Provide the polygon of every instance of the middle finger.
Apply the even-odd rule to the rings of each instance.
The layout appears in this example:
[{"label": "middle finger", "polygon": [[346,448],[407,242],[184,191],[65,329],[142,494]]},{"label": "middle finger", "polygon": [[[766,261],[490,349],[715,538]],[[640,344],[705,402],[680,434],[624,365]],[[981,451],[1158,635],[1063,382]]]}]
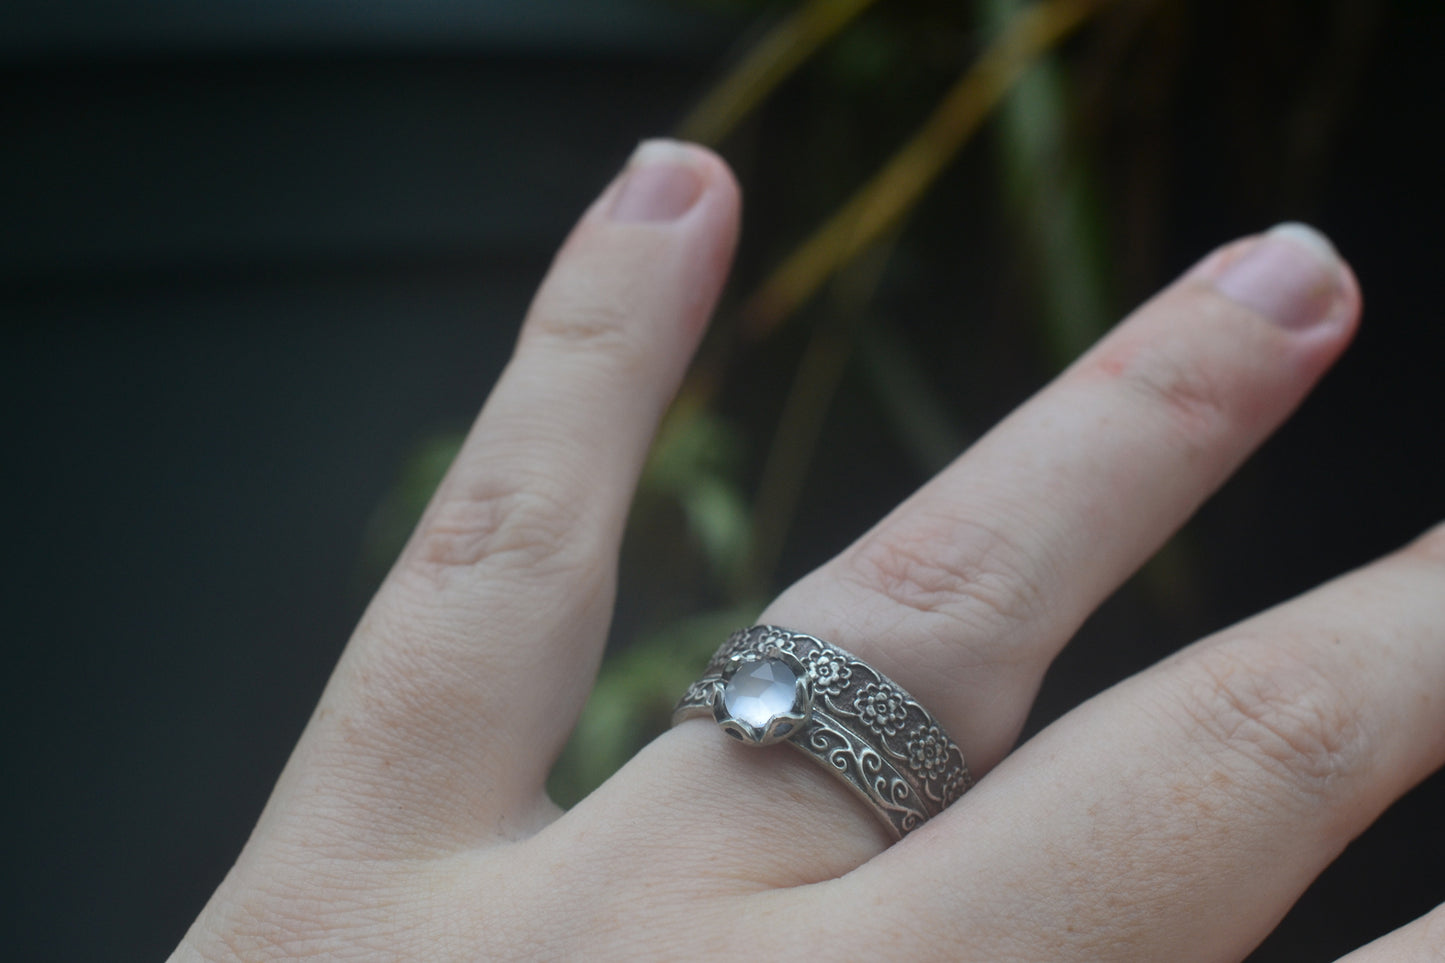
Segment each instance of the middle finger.
[{"label": "middle finger", "polygon": [[887,889],[889,918],[870,922],[900,930],[926,931],[932,947],[955,945],[966,934],[976,959],[1196,961],[1241,959],[1266,936],[1309,883],[1390,803],[1445,762],[1445,645],[1445,525],[1394,554],[1197,643],[1090,700],[1045,730],[1000,768],[985,790],[929,826],[927,846],[899,846],[851,877],[847,889],[861,900]]}]

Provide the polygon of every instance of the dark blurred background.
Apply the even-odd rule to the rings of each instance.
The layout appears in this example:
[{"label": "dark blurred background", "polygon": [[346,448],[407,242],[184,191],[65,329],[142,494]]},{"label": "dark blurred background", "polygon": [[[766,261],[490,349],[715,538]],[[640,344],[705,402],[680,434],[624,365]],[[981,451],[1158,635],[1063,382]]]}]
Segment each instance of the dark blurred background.
[{"label": "dark blurred background", "polygon": [[[972,132],[949,103],[960,77],[1025,8],[1012,0],[803,3],[681,0],[209,0],[136,2],[11,0],[0,9],[0,382],[5,393],[4,699],[10,726],[7,956],[19,959],[156,959],[170,951],[240,849],[354,622],[504,360],[530,294],[569,224],[643,136],[679,131],[717,141],[747,190],[746,226],[735,284],[644,481],[626,547],[612,658],[554,783],[559,799],[575,799],[658,727],[699,656],[779,588],[827,557],[1052,374],[1107,324],[1215,244],[1289,217],[1320,225],[1356,267],[1368,302],[1359,342],[1301,412],[1146,570],[1103,608],[1049,675],[1031,729],[1180,645],[1394,547],[1445,515],[1441,317],[1436,302],[1445,196],[1439,147],[1441,14],[1436,0],[1116,0],[1087,7],[1076,30],[1028,55],[1024,79]],[[1438,777],[1408,796],[1326,873],[1254,960],[1330,959],[1445,900],[1445,781]],[[896,219],[809,283],[788,258],[928,122],[948,129],[936,177],[903,187]],[[785,52],[812,35],[818,50],[790,67]]]}]

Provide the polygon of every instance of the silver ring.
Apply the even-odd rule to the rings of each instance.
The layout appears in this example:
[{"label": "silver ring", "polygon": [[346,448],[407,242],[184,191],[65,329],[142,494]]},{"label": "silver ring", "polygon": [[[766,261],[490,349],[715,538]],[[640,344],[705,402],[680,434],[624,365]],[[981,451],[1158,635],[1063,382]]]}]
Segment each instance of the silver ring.
[{"label": "silver ring", "polygon": [[691,685],[674,710],[672,722],[710,715],[727,734],[751,747],[786,742],[841,778],[882,821],[896,838],[901,838],[959,798],[973,783],[959,746],[950,739],[938,721],[900,686],[868,664],[835,645],[811,636],[767,624],[735,631],[715,653],[702,677]]}]

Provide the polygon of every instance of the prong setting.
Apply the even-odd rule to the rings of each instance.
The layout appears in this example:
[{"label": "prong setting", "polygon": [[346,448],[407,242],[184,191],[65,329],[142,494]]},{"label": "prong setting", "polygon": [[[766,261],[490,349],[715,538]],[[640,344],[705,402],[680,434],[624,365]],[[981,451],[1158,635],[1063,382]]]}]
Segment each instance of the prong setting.
[{"label": "prong setting", "polygon": [[719,727],[731,737],[749,746],[766,746],[792,738],[803,731],[811,714],[812,697],[806,667],[790,654],[771,647],[766,653],[730,660],[718,681],[713,700],[713,715]]}]

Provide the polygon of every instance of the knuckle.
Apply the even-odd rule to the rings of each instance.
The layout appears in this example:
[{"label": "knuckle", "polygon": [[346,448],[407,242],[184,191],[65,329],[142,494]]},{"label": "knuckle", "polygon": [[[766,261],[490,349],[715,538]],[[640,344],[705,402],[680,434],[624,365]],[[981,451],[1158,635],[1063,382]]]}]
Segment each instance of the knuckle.
[{"label": "knuckle", "polygon": [[639,350],[638,342],[632,333],[636,326],[632,321],[633,311],[620,299],[596,299],[561,294],[550,297],[536,306],[523,330],[522,344],[529,347],[539,346],[547,350],[563,350],[614,361],[629,362]]},{"label": "knuckle", "polygon": [[921,516],[871,535],[841,559],[840,576],[849,583],[884,599],[886,603],[946,621],[948,630],[962,629],[970,636],[996,637],[1034,619],[1043,609],[1045,595],[1036,568],[1029,563],[1025,552],[996,528],[973,521],[950,520],[941,524],[937,518]]},{"label": "knuckle", "polygon": [[1119,383],[1143,401],[1149,410],[1161,413],[1178,429],[1181,436],[1192,445],[1201,447],[1222,434],[1231,417],[1227,396],[1219,381],[1199,359],[1185,356],[1163,347],[1143,350],[1119,372]]},{"label": "knuckle", "polygon": [[473,568],[487,561],[504,558],[526,572],[570,562],[577,554],[579,525],[578,508],[549,484],[521,476],[503,477],[494,475],[469,480],[455,492],[443,494],[431,517],[425,521],[408,556],[414,564],[430,572]]},{"label": "knuckle", "polygon": [[1184,672],[1181,702],[1191,734],[1202,742],[1211,757],[1228,768],[1244,768],[1248,786],[1252,777],[1263,774],[1272,785],[1307,803],[1323,802],[1339,793],[1339,783],[1359,773],[1368,757],[1368,738],[1359,707],[1328,675],[1304,657],[1245,637],[1223,642],[1198,654]]}]

